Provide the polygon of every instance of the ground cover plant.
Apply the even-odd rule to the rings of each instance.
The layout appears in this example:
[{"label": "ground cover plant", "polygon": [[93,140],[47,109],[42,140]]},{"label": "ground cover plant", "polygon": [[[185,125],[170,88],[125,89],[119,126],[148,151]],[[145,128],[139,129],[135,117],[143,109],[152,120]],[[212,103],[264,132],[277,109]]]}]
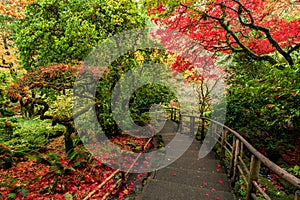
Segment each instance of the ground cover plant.
[{"label": "ground cover plant", "polygon": [[[104,165],[98,159],[94,157],[81,145],[76,147],[73,153],[68,156],[61,147],[63,141],[53,141],[49,148],[52,148],[50,153],[27,155],[25,160],[19,162],[7,170],[0,169],[1,174],[0,178],[1,184],[0,183],[1,199],[84,199],[91,191],[95,190],[97,191],[93,196],[93,198],[99,198],[109,192],[111,192],[116,198],[123,199],[123,197],[131,193],[133,188],[133,183],[139,179],[147,177],[147,174],[141,174],[132,179],[131,182],[123,182],[123,187],[115,189],[112,187],[116,180],[123,178],[121,171],[115,178],[110,180],[100,191],[95,189],[100,184],[116,170]],[[125,148],[131,150],[133,143],[136,149],[140,149],[145,146],[145,142],[133,138],[123,137],[113,138],[113,142]]]}]

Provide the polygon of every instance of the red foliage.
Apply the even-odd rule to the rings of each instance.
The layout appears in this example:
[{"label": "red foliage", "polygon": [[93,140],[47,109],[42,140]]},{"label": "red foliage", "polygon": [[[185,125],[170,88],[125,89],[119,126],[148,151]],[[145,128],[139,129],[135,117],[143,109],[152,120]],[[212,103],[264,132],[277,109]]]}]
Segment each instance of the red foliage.
[{"label": "red foliage", "polygon": [[[92,156],[87,151],[82,148],[76,148],[74,151],[81,155],[69,160],[63,150],[56,150],[56,155],[60,156],[56,159],[57,164],[49,165],[43,161],[33,160],[22,162],[19,163],[8,170],[0,169],[0,182],[4,184],[0,188],[1,195],[0,198],[5,200],[8,199],[8,194],[17,191],[16,188],[26,189],[29,194],[25,197],[22,196],[21,192],[17,192],[17,197],[14,199],[42,199],[52,198],[57,199],[65,199],[65,194],[69,193],[76,199],[83,199],[87,194],[93,190],[116,170],[103,164],[97,159],[88,160]],[[117,178],[111,180],[102,188],[93,195],[93,198],[101,198],[107,192],[113,190],[112,194],[118,195],[121,200],[133,190],[134,182],[125,183],[121,190],[112,189],[112,187],[116,181]],[[145,145],[141,140],[138,141],[130,137],[115,137],[112,142],[119,144],[126,144],[134,142],[137,142],[137,145]],[[140,173],[134,181],[138,180],[146,176]],[[48,190],[52,187],[52,193]],[[58,184],[54,184],[56,180]]]},{"label": "red foliage", "polygon": [[43,67],[37,68],[34,72],[30,72],[20,78],[8,88],[8,97],[14,102],[21,98],[31,98],[33,90],[38,89],[49,89],[57,91],[61,91],[65,89],[69,89],[72,88],[78,71],[79,67],[78,65],[73,66],[65,64],[59,64],[55,65],[51,65],[47,67]]},{"label": "red foliage", "polygon": [[166,29],[158,29],[152,33],[152,37],[160,42],[169,53],[173,55],[177,56],[171,67],[174,72],[173,75],[175,76],[179,73],[185,74],[186,80],[193,82],[200,82],[206,79],[216,79],[222,72],[222,70],[218,69],[214,62],[216,57],[211,54],[211,56],[208,51],[204,49],[194,40],[181,34],[181,33]]},{"label": "red foliage", "polygon": [[[199,42],[205,49],[213,52],[218,51],[225,53],[238,52],[242,51],[250,54],[258,59],[261,55],[276,51],[283,55],[291,53],[287,51],[299,44],[300,40],[299,34],[300,28],[300,19],[289,21],[271,12],[272,8],[270,6],[271,2],[259,0],[245,0],[241,1],[233,0],[217,0],[215,1],[208,1],[208,3],[196,6],[181,2],[172,12],[171,16],[165,17],[159,13],[163,12],[162,5],[149,10],[149,14],[154,15],[153,20],[156,24],[165,26],[168,30],[175,30],[185,34]],[[285,56],[291,65],[288,55]],[[285,50],[286,46],[289,49]]]}]

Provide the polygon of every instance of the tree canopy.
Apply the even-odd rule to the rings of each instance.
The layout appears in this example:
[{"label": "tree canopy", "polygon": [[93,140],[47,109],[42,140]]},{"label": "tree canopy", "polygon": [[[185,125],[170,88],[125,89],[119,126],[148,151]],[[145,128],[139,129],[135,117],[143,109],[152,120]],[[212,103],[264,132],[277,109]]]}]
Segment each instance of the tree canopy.
[{"label": "tree canopy", "polygon": [[31,70],[36,67],[41,66],[45,66],[51,63],[73,63],[74,61],[83,60],[95,46],[105,39],[119,32],[133,28],[140,27],[144,24],[144,20],[140,16],[137,8],[136,3],[124,0],[120,1],[102,0],[90,0],[86,1],[78,0],[69,0],[65,1],[53,0],[40,0],[28,5],[25,10],[25,15],[23,19],[19,21],[16,37],[16,43],[19,51],[20,57],[23,67],[27,70]]},{"label": "tree canopy", "polygon": [[[206,49],[213,52],[232,53],[243,53],[255,60],[264,60],[270,62],[272,65],[277,63],[277,57],[281,58],[282,62],[286,62],[291,66],[295,62],[291,55],[300,48],[300,38],[298,37],[300,26],[300,18],[298,14],[293,17],[282,16],[278,12],[281,5],[279,0],[275,2],[271,1],[254,0],[252,1],[241,0],[215,0],[213,1],[191,1],[187,2],[183,1],[159,1],[154,8],[149,10],[149,15],[153,15],[153,20],[158,24],[165,26],[168,29],[176,30],[185,34],[198,41]],[[298,12],[294,10],[294,15]]]}]

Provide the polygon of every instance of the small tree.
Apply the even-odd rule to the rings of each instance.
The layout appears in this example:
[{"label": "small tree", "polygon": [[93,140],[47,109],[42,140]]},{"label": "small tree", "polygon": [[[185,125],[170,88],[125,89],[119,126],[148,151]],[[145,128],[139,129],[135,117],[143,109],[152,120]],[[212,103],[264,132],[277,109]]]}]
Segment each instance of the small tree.
[{"label": "small tree", "polygon": [[43,67],[37,68],[34,72],[30,72],[18,79],[8,88],[8,95],[9,99],[13,102],[19,102],[21,109],[26,116],[31,117],[38,115],[42,120],[47,119],[52,119],[52,126],[58,123],[63,125],[67,128],[64,136],[65,140],[66,152],[70,153],[73,148],[73,142],[71,138],[71,134],[75,132],[73,122],[73,118],[71,114],[71,109],[68,109],[69,113],[48,115],[45,114],[49,109],[49,103],[53,103],[58,96],[66,94],[66,90],[72,89],[75,78],[78,72],[79,66],[75,66],[60,64],[56,65],[51,65],[47,67]]}]

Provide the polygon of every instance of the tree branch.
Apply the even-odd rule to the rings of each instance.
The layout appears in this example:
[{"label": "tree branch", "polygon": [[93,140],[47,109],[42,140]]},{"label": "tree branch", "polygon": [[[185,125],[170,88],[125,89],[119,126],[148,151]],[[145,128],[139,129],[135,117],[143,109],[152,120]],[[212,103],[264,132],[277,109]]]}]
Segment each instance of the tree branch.
[{"label": "tree branch", "polygon": [[[200,10],[194,9],[190,6],[182,4],[179,4],[187,9],[188,9],[192,10],[200,15],[201,15],[201,19],[205,19],[209,18],[217,21],[221,26],[236,42],[240,47],[242,49],[232,48],[232,47],[231,43],[226,41],[229,47],[232,51],[239,52],[243,51],[252,58],[259,61],[263,60],[267,61],[271,64],[273,65],[277,63],[275,59],[268,55],[258,55],[243,44],[239,39],[235,32],[230,29],[229,24],[226,24],[225,19],[226,15],[226,11],[225,8],[229,8],[226,5],[222,4],[217,4],[222,8],[223,12],[221,18],[212,16]],[[265,33],[267,38],[269,41],[276,49],[287,61],[290,65],[293,65],[293,61],[290,55],[289,54],[291,50],[288,53],[283,50],[279,45],[272,37],[268,28],[257,26],[253,23],[255,22],[251,13],[242,3],[237,0],[232,0],[235,2],[239,5],[239,10],[237,11],[231,8],[231,10],[235,11],[238,15],[239,21],[242,25],[252,29],[261,31]],[[242,20],[242,13],[243,9],[246,12],[250,19],[250,23],[247,23]],[[292,50],[292,51],[299,47],[298,46]]]},{"label": "tree branch", "polygon": [[91,103],[86,106],[80,110],[74,113],[73,118],[74,119],[78,117],[86,112],[94,105],[95,105],[95,102]]},{"label": "tree branch", "polygon": [[297,44],[289,50],[288,51],[287,53],[290,54],[294,51],[300,49],[300,43]]},{"label": "tree branch", "polygon": [[[268,40],[276,49],[286,60],[289,64],[289,65],[293,65],[294,63],[290,55],[281,48],[279,44],[275,41],[271,35],[270,30],[267,28],[260,26],[254,24],[254,21],[250,11],[240,2],[236,0],[232,0],[235,2],[239,5],[238,14],[238,18],[241,25],[257,30],[264,32]],[[246,11],[250,18],[251,22],[249,23],[244,22],[242,18],[242,14],[243,10]]]}]

